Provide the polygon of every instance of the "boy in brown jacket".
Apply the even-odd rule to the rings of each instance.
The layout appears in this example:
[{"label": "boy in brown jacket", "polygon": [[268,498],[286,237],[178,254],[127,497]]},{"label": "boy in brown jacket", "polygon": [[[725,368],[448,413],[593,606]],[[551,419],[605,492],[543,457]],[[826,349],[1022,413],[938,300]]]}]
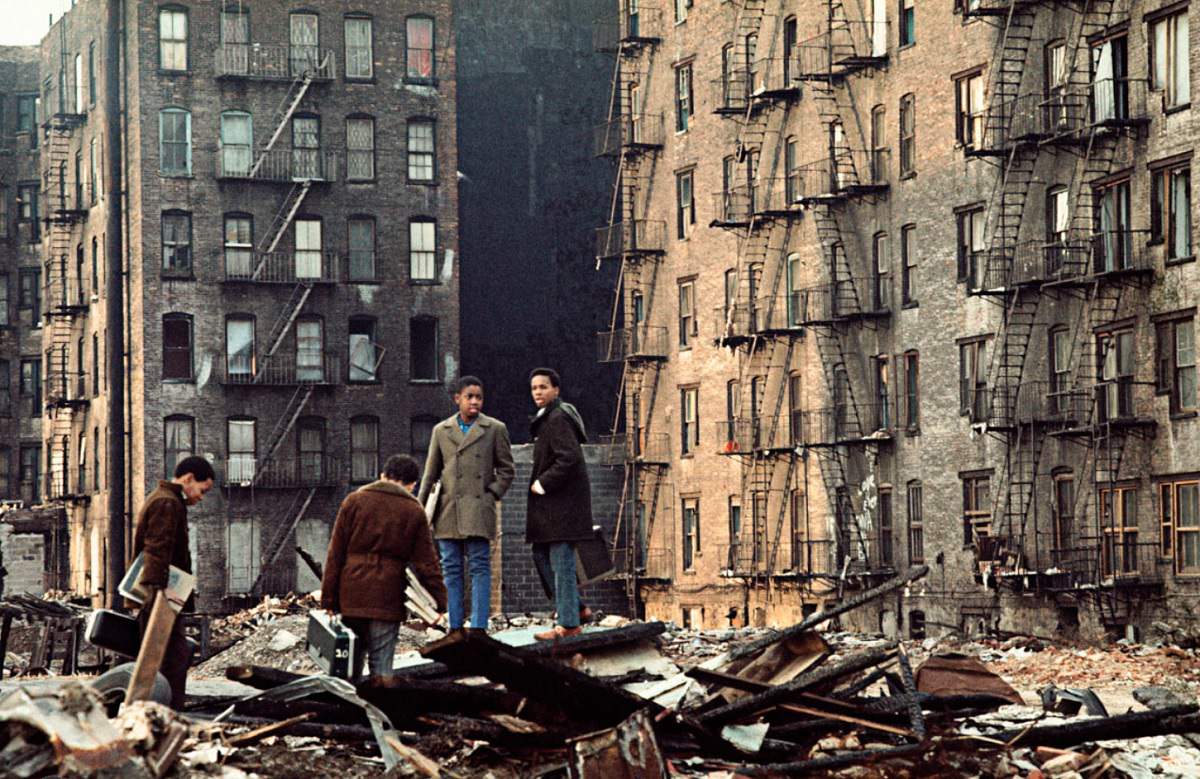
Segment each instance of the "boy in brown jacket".
[{"label": "boy in brown jacket", "polygon": [[339,614],[359,638],[357,666],[361,667],[362,654],[366,653],[372,677],[391,676],[399,623],[405,619],[406,567],[411,566],[442,612],[446,607],[447,596],[424,509],[412,494],[420,475],[416,460],[406,455],[393,455],[387,459],[380,479],[353,492],[343,501],[335,522],[325,564],[321,590],[321,607]]}]

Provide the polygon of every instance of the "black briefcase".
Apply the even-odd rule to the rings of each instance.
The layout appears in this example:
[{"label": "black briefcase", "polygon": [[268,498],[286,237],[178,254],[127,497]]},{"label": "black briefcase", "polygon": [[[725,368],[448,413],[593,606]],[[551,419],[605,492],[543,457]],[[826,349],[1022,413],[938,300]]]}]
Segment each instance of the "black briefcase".
[{"label": "black briefcase", "polygon": [[140,632],[137,619],[132,616],[105,609],[99,609],[92,612],[87,619],[85,630],[85,639],[92,645],[127,657],[136,658],[140,645]]},{"label": "black briefcase", "polygon": [[358,672],[356,665],[356,649],[357,637],[353,631],[343,623],[339,617],[320,610],[310,610],[306,639],[306,646],[309,655],[322,669],[328,675],[352,681],[357,678]]},{"label": "black briefcase", "polygon": [[580,585],[586,585],[606,577],[613,573],[614,566],[608,543],[603,531],[599,526],[593,526],[592,538],[576,543],[577,565],[577,575]]}]

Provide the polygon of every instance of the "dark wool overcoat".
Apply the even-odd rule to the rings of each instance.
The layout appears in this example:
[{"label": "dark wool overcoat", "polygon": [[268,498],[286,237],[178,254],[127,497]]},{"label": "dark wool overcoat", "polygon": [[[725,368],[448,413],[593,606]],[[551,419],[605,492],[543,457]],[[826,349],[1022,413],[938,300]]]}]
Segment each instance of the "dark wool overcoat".
[{"label": "dark wool overcoat", "polygon": [[418,579],[437,603],[439,610],[445,610],[447,595],[425,512],[414,496],[399,484],[381,480],[359,488],[343,501],[334,525],[325,563],[321,589],[321,606],[347,617],[396,622],[405,620],[406,567],[411,566]]},{"label": "dark wool overcoat", "polygon": [[539,481],[546,494],[528,493],[526,540],[531,543],[581,541],[591,537],[593,525],[590,484],[581,444],[587,439],[582,422],[561,400],[556,400],[534,419],[531,425],[534,444],[530,485]]}]

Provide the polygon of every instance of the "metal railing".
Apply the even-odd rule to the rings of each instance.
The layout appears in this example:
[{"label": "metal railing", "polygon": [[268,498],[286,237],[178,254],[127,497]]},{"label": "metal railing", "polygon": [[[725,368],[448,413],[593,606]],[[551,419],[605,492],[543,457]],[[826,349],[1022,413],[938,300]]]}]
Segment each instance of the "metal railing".
[{"label": "metal railing", "polygon": [[[257,478],[252,477],[256,487],[281,489],[326,486],[336,486],[342,479],[340,462],[337,458],[317,453],[306,453],[297,457],[275,458],[262,463],[257,472]],[[230,485],[237,485],[247,480],[230,481]]]},{"label": "metal railing", "polygon": [[787,173],[788,187],[795,198],[793,202],[808,203],[842,198],[879,190],[887,186],[887,170],[890,163],[890,148],[872,149],[842,149],[837,151],[834,156],[801,164]]},{"label": "metal railing", "polygon": [[606,465],[620,465],[630,462],[655,463],[670,463],[670,442],[669,435],[665,433],[647,433],[639,431],[635,433],[624,433],[601,435],[598,440],[602,454],[602,463]]},{"label": "metal railing", "polygon": [[632,220],[596,229],[596,258],[601,259],[616,258],[628,253],[648,252],[661,253],[665,250],[666,222],[653,220]]},{"label": "metal railing", "polygon": [[618,156],[623,148],[644,148],[661,147],[664,142],[664,118],[662,114],[649,114],[643,113],[630,116],[621,116],[597,126],[594,131],[594,155],[599,156]]},{"label": "metal railing", "polygon": [[230,385],[265,386],[327,385],[340,384],[343,380],[341,356],[326,352],[309,354],[277,353],[266,360],[266,364],[256,368],[253,364],[238,364],[231,367],[227,356],[223,362],[222,383]]},{"label": "metal railing", "polygon": [[[216,178],[277,182],[322,181],[335,181],[338,175],[339,153],[314,149],[273,149],[266,152],[247,153],[243,149],[226,147],[218,150],[216,157]],[[255,161],[260,155],[263,161],[255,168]]]},{"label": "metal railing", "polygon": [[876,21],[847,21],[831,32],[826,32],[800,42],[797,46],[796,57],[798,62],[797,77],[801,80],[825,80],[846,75],[861,69],[882,64],[887,57],[888,22],[884,20]]},{"label": "metal railing", "polygon": [[1104,532],[1098,537],[1080,537],[1075,545],[1050,549],[1051,573],[1058,576],[1057,587],[1063,589],[1103,586],[1119,586],[1123,584],[1152,584],[1162,582],[1164,578],[1163,563],[1158,542],[1138,542],[1138,532]]},{"label": "metal railing", "polygon": [[597,333],[597,347],[598,361],[602,363],[619,362],[630,359],[665,359],[669,353],[668,329],[664,327],[641,325],[635,327]]},{"label": "metal railing", "polygon": [[1074,385],[1068,388],[1047,393],[1047,413],[1054,421],[1079,427],[1088,427],[1101,424],[1125,422],[1151,417],[1155,396],[1154,385],[1149,382],[1138,382],[1135,377],[1120,377],[1110,380],[1099,380],[1089,386]]},{"label": "metal railing", "polygon": [[613,556],[614,568],[617,575],[627,574],[631,571],[640,578],[668,581],[673,580],[674,568],[674,550],[670,548],[651,547],[647,548],[632,548],[619,546],[614,549]]},{"label": "metal railing", "polygon": [[299,282],[326,283],[335,283],[339,281],[340,259],[334,252],[311,251],[260,253],[247,250],[243,253],[227,251],[224,257],[224,280],[230,282],[247,282],[269,284],[295,284]]},{"label": "metal railing", "polygon": [[1052,138],[1070,136],[1095,127],[1124,127],[1145,122],[1148,118],[1148,83],[1147,79],[1124,77],[1097,80],[1088,84],[1072,85],[1043,98],[1039,105],[1040,113],[1041,133]]},{"label": "metal railing", "polygon": [[647,6],[645,2],[639,0],[636,13],[631,13],[627,7],[622,7],[615,18],[608,18],[598,21],[593,36],[594,49],[600,52],[612,52],[619,51],[622,45],[657,40],[661,37],[663,28],[663,12],[661,8]]},{"label": "metal railing", "polygon": [[898,426],[899,421],[895,418],[892,403],[868,402],[858,402],[852,406],[845,404],[815,409],[799,410],[791,413],[790,425],[792,434],[791,444],[798,446],[829,446],[849,443],[891,440],[891,431]]},{"label": "metal railing", "polygon": [[306,46],[296,47],[285,45],[267,45],[256,43],[222,43],[215,52],[215,68],[217,77],[283,80],[290,80],[311,73],[314,80],[330,80],[336,77],[336,60],[332,50]]},{"label": "metal railing", "polygon": [[731,63],[728,72],[710,82],[714,98],[719,111],[732,112],[745,110],[751,100],[780,95],[799,89],[803,80],[800,72],[801,64],[798,56],[794,54],[791,58],[777,57],[762,57],[751,62]]},{"label": "metal railing", "polygon": [[44,309],[51,313],[68,311],[87,307],[89,303],[86,287],[78,276],[54,273],[49,275],[47,282],[43,285],[44,303]]},{"label": "metal railing", "polygon": [[86,373],[74,371],[55,371],[46,376],[43,384],[45,403],[52,405],[67,403],[84,402],[89,400],[86,390]]},{"label": "metal railing", "polygon": [[752,195],[752,189],[748,184],[734,185],[728,189],[712,193],[714,221],[719,224],[734,226],[748,224],[754,211],[754,205]]},{"label": "metal railing", "polygon": [[1007,425],[1054,421],[1058,419],[1058,410],[1054,402],[1051,382],[1043,380],[1025,381],[1015,385],[998,385],[992,389],[989,422],[994,425]]}]

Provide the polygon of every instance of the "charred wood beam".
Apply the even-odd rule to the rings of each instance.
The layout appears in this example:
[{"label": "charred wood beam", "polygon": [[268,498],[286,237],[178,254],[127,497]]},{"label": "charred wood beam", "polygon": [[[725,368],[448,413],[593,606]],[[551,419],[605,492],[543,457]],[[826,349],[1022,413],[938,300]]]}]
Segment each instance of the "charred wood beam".
[{"label": "charred wood beam", "polygon": [[431,714],[417,718],[417,723],[429,731],[435,731],[445,734],[453,734],[464,739],[482,740],[494,745],[508,748],[544,750],[548,748],[564,748],[565,741],[573,734],[559,729],[546,729],[536,732],[517,732],[493,721],[464,716],[445,714]]},{"label": "charred wood beam", "polygon": [[1035,746],[1068,747],[1089,741],[1111,739],[1131,739],[1149,736],[1200,732],[1200,705],[1194,704],[1181,705],[1108,717],[1070,721],[1060,725],[1037,726],[1027,729],[1013,729],[986,734],[988,738],[1011,743],[1010,746]]},{"label": "charred wood beam", "polygon": [[708,727],[750,714],[796,697],[801,693],[833,683],[847,676],[879,665],[892,657],[896,648],[896,643],[889,643],[880,648],[852,656],[842,661],[801,675],[786,683],[755,694],[749,695],[696,716],[695,720],[702,726]]},{"label": "charred wood beam", "polygon": [[255,665],[228,666],[225,671],[226,679],[262,690],[271,689],[296,680],[302,677],[302,675],[271,667]]},{"label": "charred wood beam", "polygon": [[318,580],[323,579],[323,572],[322,565],[309,553],[300,546],[298,544],[295,548],[297,554],[305,563]]},{"label": "charred wood beam", "polygon": [[852,684],[844,688],[836,690],[832,693],[835,697],[848,699],[869,687],[883,677],[888,673],[888,669],[886,667],[876,669],[871,672]]},{"label": "charred wood beam", "polygon": [[807,631],[828,620],[858,608],[902,587],[926,575],[929,569],[924,564],[910,569],[905,573],[873,588],[846,599],[834,607],[817,612],[797,624],[780,631],[773,631],[765,636],[733,648],[730,653],[730,659],[734,660],[759,651],[779,641],[787,639]]},{"label": "charred wood beam", "polygon": [[520,651],[542,657],[547,656],[557,657],[570,655],[578,652],[611,648],[653,638],[663,633],[666,627],[664,623],[663,622],[634,623],[624,627],[604,630],[586,631],[577,635],[556,640],[520,647]]},{"label": "charred wood beam", "polygon": [[898,652],[898,664],[901,678],[905,692],[905,701],[911,728],[918,740],[925,740],[926,730],[921,703],[919,699],[911,666],[906,652],[901,645]]},{"label": "charred wood beam", "polygon": [[327,700],[318,700],[317,696],[291,701],[266,701],[258,699],[246,700],[224,696],[189,696],[188,714],[201,717],[207,712],[209,716],[233,705],[235,713],[244,717],[261,718],[275,721],[309,713],[313,714],[318,722],[326,724],[353,725],[367,725],[368,721],[361,708],[332,697]]},{"label": "charred wood beam", "polygon": [[468,632],[449,636],[422,648],[421,654],[445,664],[454,672],[478,674],[532,699],[558,708],[574,720],[605,726],[612,726],[622,721],[635,711],[649,707],[655,714],[662,710],[660,706],[619,688],[615,688],[555,660],[541,657],[508,646],[487,636]]},{"label": "charred wood beam", "polygon": [[[365,725],[353,725],[304,722],[287,726],[279,730],[277,735],[313,736],[326,740],[332,740],[345,743],[358,742],[367,742],[374,743],[375,739],[371,728]],[[235,714],[226,718],[223,722],[244,725],[253,728],[266,726],[279,721],[273,717],[253,717]]]},{"label": "charred wood beam", "polygon": [[802,761],[783,763],[769,763],[757,765],[741,765],[734,767],[737,775],[754,776],[802,775],[827,775],[829,771],[850,766],[868,765],[874,762],[894,757],[917,756],[926,749],[923,744],[908,744],[884,749],[855,751],[842,754]]}]

